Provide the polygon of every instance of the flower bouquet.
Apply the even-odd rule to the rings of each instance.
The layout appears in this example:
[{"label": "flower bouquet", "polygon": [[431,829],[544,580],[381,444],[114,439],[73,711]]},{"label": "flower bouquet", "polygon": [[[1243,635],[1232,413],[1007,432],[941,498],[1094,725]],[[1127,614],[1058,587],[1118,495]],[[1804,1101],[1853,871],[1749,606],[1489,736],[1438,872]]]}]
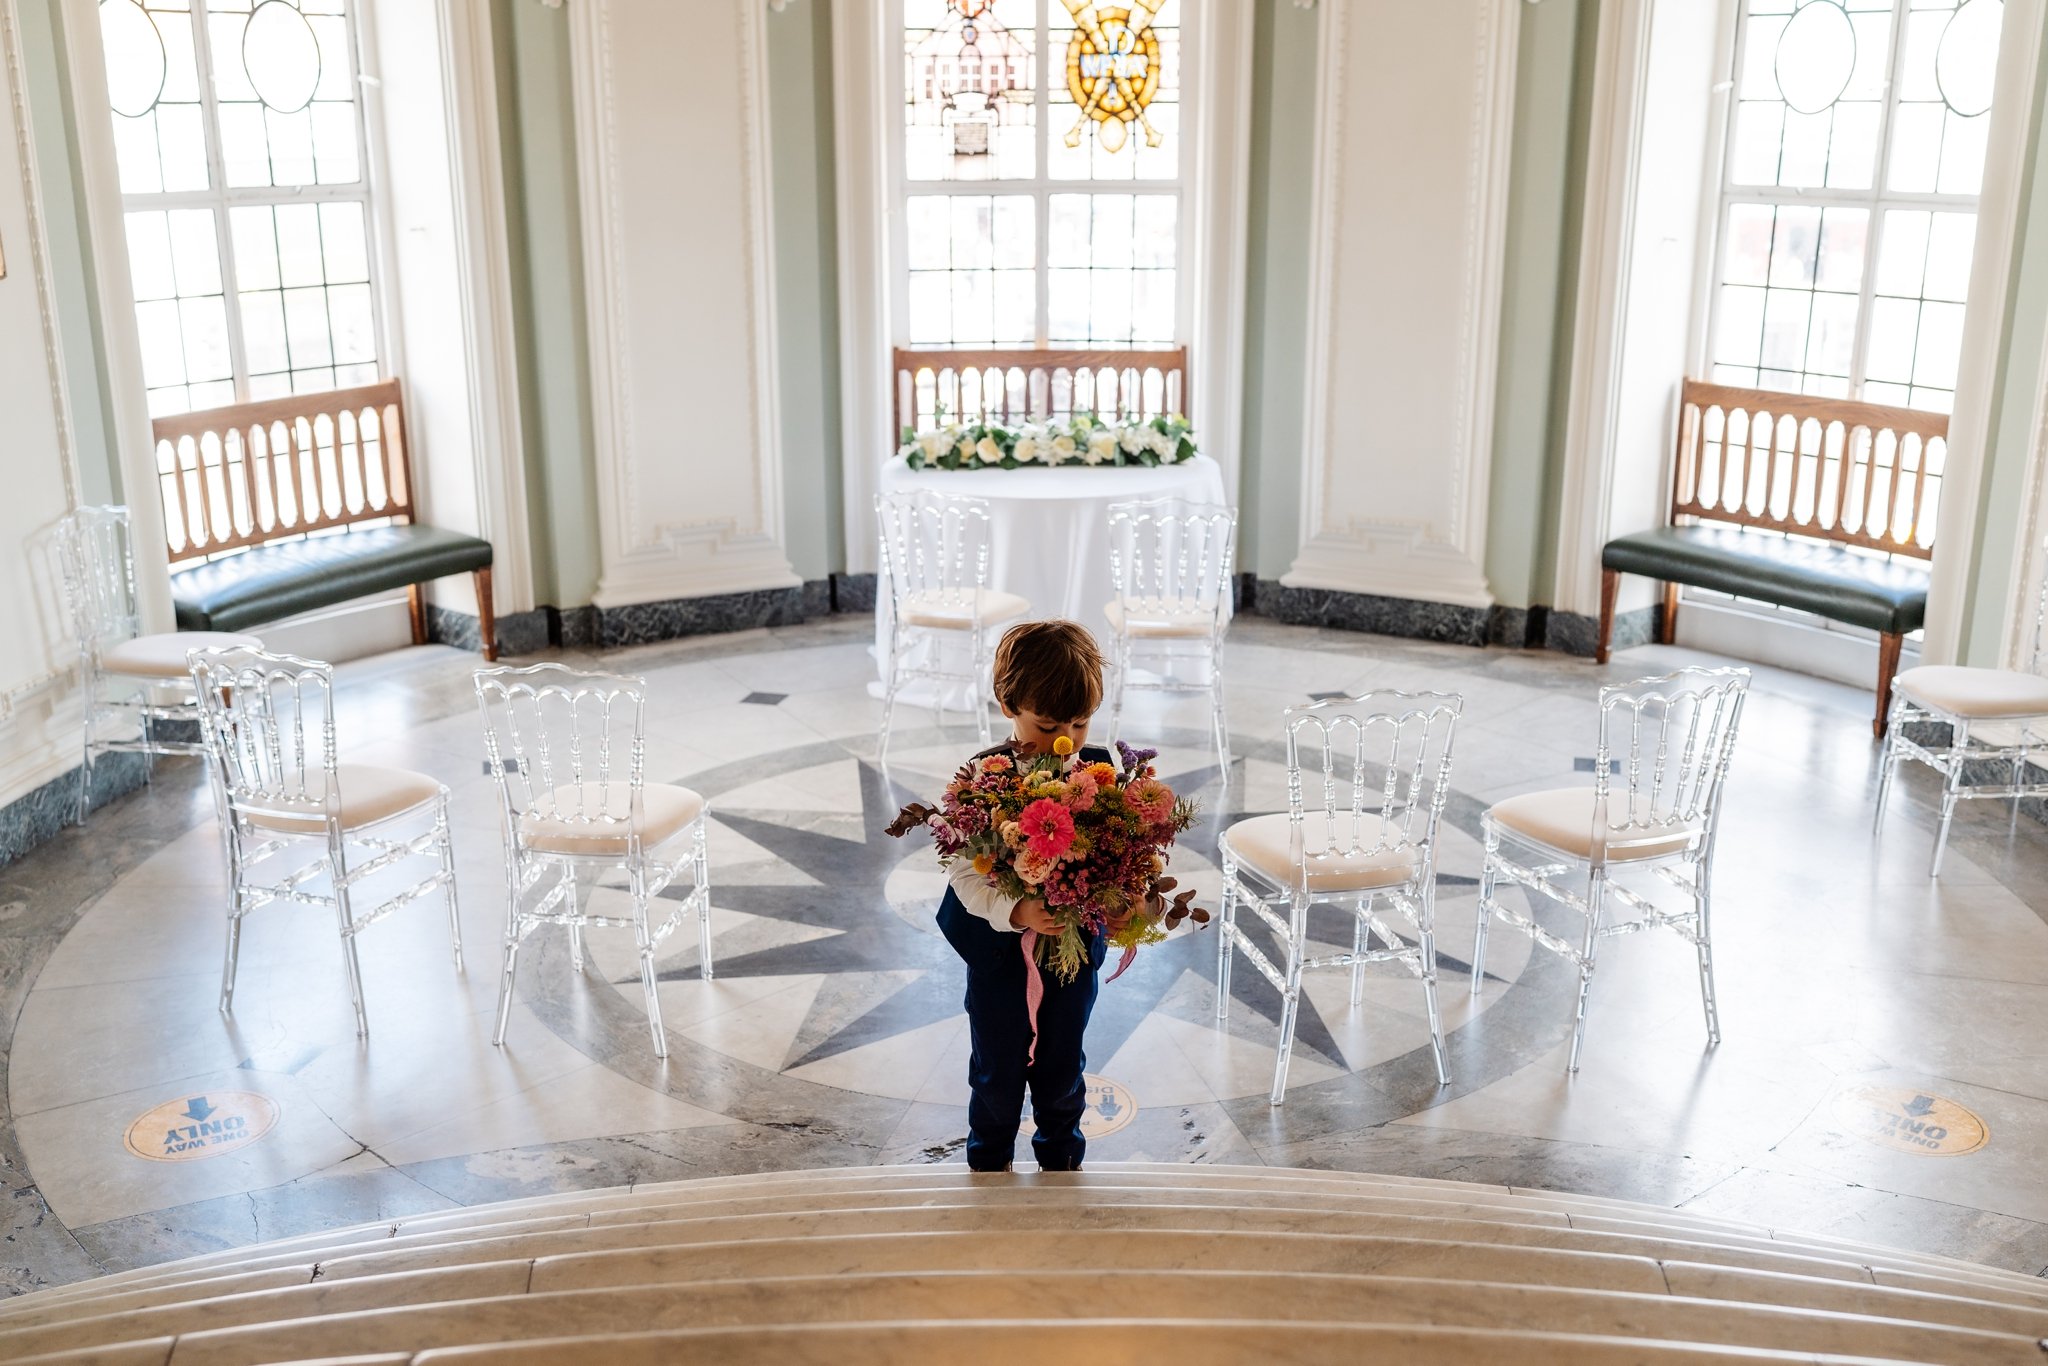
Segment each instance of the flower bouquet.
[{"label": "flower bouquet", "polygon": [[1158,780],[1151,762],[1157,753],[1116,744],[1124,768],[1080,762],[1069,739],[1060,736],[1052,754],[1024,760],[1000,752],[972,760],[954,775],[937,808],[915,803],[903,809],[887,831],[898,838],[919,825],[931,829],[941,864],[950,869],[965,861],[1007,897],[1042,899],[1060,931],[1051,937],[1024,932],[1024,952],[1067,984],[1087,965],[1092,934],[1099,933],[1123,955],[1110,981],[1127,968],[1141,946],[1160,941],[1184,919],[1207,924],[1208,912],[1191,906],[1192,888],[1171,896],[1176,880],[1166,876],[1167,850],[1194,819],[1195,807]]},{"label": "flower bouquet", "polygon": [[1130,422],[1105,422],[1092,412],[1082,412],[1063,422],[1033,422],[1012,428],[992,423],[946,424],[922,431],[904,428],[899,454],[910,469],[963,470],[1073,465],[1148,466],[1176,465],[1198,454],[1188,422],[1177,414]]}]

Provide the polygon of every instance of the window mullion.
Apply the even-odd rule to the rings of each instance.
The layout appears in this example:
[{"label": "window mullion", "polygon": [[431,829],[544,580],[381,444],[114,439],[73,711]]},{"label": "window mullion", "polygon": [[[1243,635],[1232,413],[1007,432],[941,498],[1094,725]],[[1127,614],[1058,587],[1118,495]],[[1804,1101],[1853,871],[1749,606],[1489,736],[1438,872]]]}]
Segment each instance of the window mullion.
[{"label": "window mullion", "polygon": [[1897,112],[1907,37],[1906,24],[1911,0],[1894,0],[1889,71],[1884,95],[1865,242],[1865,258],[1859,298],[1856,335],[1852,355],[1850,378],[1850,394],[1858,399],[1862,396],[1875,301],[1875,281],[1882,250],[1888,198],[1886,191],[1890,149]]},{"label": "window mullion", "polygon": [[206,202],[215,219],[223,298],[223,311],[230,356],[231,375],[236,402],[246,402],[249,397],[249,370],[239,305],[239,288],[230,218],[224,150],[219,127],[219,107],[212,59],[210,18],[206,0],[194,0],[193,9],[195,63],[203,134],[208,156],[210,190]]},{"label": "window mullion", "polygon": [[1037,61],[1035,98],[1036,150],[1033,193],[1037,253],[1034,276],[1036,320],[1036,344],[1042,348],[1050,346],[1049,282],[1050,202],[1052,179],[1049,173],[1051,61],[1047,7],[1052,0],[1041,0],[1035,8]]}]

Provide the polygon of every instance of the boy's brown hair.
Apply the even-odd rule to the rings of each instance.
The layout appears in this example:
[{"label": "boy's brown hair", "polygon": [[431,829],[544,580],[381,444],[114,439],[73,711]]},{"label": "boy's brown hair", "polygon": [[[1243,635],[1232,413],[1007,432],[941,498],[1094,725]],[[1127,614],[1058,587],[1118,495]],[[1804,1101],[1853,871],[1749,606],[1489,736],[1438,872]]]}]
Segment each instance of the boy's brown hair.
[{"label": "boy's brown hair", "polygon": [[1091,717],[1102,702],[1104,661],[1092,633],[1080,625],[1063,619],[1022,623],[1006,631],[994,653],[993,684],[996,699],[1012,713],[1028,710],[1045,719],[1065,721]]}]

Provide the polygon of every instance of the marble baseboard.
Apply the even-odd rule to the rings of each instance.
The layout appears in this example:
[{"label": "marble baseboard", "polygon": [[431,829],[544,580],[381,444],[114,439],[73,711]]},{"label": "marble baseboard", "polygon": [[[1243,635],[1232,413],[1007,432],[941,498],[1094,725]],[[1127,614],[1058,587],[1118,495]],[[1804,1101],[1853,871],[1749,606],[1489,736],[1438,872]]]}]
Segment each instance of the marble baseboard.
[{"label": "marble baseboard", "polygon": [[653,643],[692,636],[798,624],[806,619],[804,589],[790,588],[713,595],[636,604],[599,610],[599,644],[607,648]]},{"label": "marble baseboard", "polygon": [[[0,808],[0,866],[11,862],[46,841],[77,818],[78,774],[76,767]],[[90,806],[94,810],[144,784],[148,756],[125,752],[100,755],[94,763]]]},{"label": "marble baseboard", "polygon": [[553,640],[556,645],[567,648],[589,648],[597,646],[601,639],[599,610],[592,605],[565,609],[548,609],[553,627]]},{"label": "marble baseboard", "polygon": [[872,573],[856,574],[837,573],[831,576],[833,610],[844,613],[873,612],[878,602],[878,576]]},{"label": "marble baseboard", "polygon": [[1490,638],[1490,609],[1332,590],[1291,588],[1273,580],[1258,580],[1249,609],[1256,614],[1290,624],[1317,626],[1484,647]]},{"label": "marble baseboard", "polygon": [[[552,621],[553,609],[537,608],[532,610],[501,615],[495,620],[495,632],[500,654],[517,656],[538,653],[557,641],[557,633]],[[482,653],[480,619],[475,615],[428,604],[428,638],[432,642],[475,653]]]},{"label": "marble baseboard", "polygon": [[[1588,658],[1597,655],[1599,621],[1597,617],[1551,609],[1548,613],[1541,644],[1546,648]],[[1618,650],[1650,643],[1656,639],[1662,612],[1661,606],[1653,606],[1616,614],[1610,648]]]}]

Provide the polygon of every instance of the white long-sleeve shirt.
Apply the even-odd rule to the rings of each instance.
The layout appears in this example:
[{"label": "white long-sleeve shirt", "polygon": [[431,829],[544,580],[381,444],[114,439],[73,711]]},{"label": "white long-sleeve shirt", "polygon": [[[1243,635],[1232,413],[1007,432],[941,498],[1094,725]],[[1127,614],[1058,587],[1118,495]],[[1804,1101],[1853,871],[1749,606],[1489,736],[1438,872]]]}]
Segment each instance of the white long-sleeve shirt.
[{"label": "white long-sleeve shirt", "polygon": [[966,863],[954,869],[949,876],[950,884],[969,913],[985,920],[996,930],[1009,933],[1021,933],[1021,928],[1012,924],[1010,919],[1018,900],[989,885],[986,878]]}]

